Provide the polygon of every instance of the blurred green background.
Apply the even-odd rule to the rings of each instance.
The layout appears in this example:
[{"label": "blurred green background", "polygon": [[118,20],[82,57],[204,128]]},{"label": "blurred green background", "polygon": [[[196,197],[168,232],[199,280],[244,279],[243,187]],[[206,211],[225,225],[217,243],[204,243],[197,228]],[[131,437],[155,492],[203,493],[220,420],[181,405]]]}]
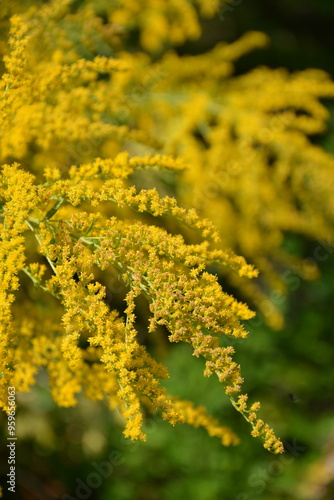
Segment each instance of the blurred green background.
[{"label": "blurred green background", "polygon": [[[173,428],[159,419],[147,418],[147,443],[133,443],[123,438],[120,416],[109,411],[106,405],[93,403],[82,398],[75,409],[59,409],[49,395],[46,374],[41,372],[33,392],[18,396],[17,431],[17,474],[18,498],[24,500],[78,499],[105,500],[178,500],[186,498],[194,500],[280,500],[285,499],[330,500],[334,499],[334,399],[333,395],[334,363],[332,334],[334,315],[334,249],[327,248],[324,260],[318,263],[322,272],[321,280],[313,283],[299,281],[282,305],[286,315],[286,327],[280,332],[271,331],[260,318],[249,322],[250,336],[238,345],[237,361],[241,363],[246,382],[245,389],[251,400],[262,400],[262,414],[285,443],[286,453],[279,457],[266,452],[259,441],[250,437],[248,425],[232,407],[215,378],[203,379],[203,362],[192,357],[188,346],[173,345],[163,362],[168,366],[171,377],[165,384],[170,392],[205,406],[222,422],[234,429],[241,439],[241,445],[223,449],[218,439],[209,437],[203,430],[180,425]],[[232,41],[248,30],[261,30],[270,36],[273,44],[266,50],[257,51],[244,57],[236,66],[239,73],[259,65],[283,66],[295,71],[310,67],[322,68],[334,75],[333,47],[334,3],[330,0],[263,2],[230,1],[229,8],[221,8],[215,19],[203,22],[204,34],[199,42],[186,44],[179,48],[180,53],[201,53],[221,40]],[[313,258],[318,244],[291,238],[286,240],[303,258]],[[333,112],[331,126],[327,136],[315,139],[334,154]],[[1,484],[6,485],[5,470],[1,470]],[[5,417],[1,415],[1,428],[5,429]],[[1,463],[6,465],[7,457],[1,456]],[[2,430],[1,441],[7,438]]]}]

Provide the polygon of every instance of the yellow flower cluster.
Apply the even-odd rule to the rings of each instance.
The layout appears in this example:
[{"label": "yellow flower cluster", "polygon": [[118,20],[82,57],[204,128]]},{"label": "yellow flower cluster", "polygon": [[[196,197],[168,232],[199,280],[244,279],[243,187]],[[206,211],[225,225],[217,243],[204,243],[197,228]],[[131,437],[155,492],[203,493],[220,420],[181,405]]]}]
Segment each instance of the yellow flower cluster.
[{"label": "yellow flower cluster", "polygon": [[[213,262],[229,266],[241,275],[253,276],[257,272],[241,258],[232,253],[213,249],[210,236],[216,241],[217,235],[211,225],[193,212],[179,207],[173,198],[160,198],[156,191],[139,190],[125,186],[122,179],[136,169],[154,167],[178,169],[179,163],[165,156],[146,157],[140,158],[122,154],[113,161],[97,159],[94,163],[72,168],[69,179],[48,180],[46,184],[33,185],[33,176],[15,166],[4,166],[1,181],[1,192],[4,235],[12,227],[9,237],[28,228],[37,242],[29,251],[36,260],[36,250],[45,256],[49,270],[38,260],[25,267],[23,244],[19,245],[20,258],[15,254],[15,267],[10,252],[2,254],[3,267],[10,270],[10,277],[22,270],[34,286],[48,292],[62,303],[63,313],[56,305],[54,316],[47,328],[39,319],[38,303],[30,314],[22,315],[22,307],[12,323],[7,302],[3,302],[4,332],[3,360],[14,360],[4,374],[3,387],[11,383],[19,390],[29,390],[39,366],[45,366],[49,372],[52,395],[60,406],[75,405],[76,394],[82,390],[95,401],[108,395],[111,407],[119,405],[126,422],[124,434],[133,439],[144,439],[142,407],[159,412],[172,424],[186,422],[206,428],[209,434],[219,436],[225,445],[236,443],[235,436],[203,411],[185,402],[175,403],[160,385],[159,379],[168,377],[166,369],[154,360],[139,341],[136,327],[137,299],[141,296],[147,301],[150,313],[148,330],[152,335],[161,324],[167,328],[170,342],[186,342],[193,346],[195,356],[202,356],[206,361],[205,375],[216,374],[236,407],[265,440],[265,446],[276,452],[282,451],[282,446],[269,428],[263,433],[253,407],[251,419],[246,405],[238,406],[234,401],[234,395],[240,394],[242,381],[239,365],[232,359],[234,347],[220,347],[219,338],[223,335],[234,338],[243,338],[247,333],[239,321],[251,318],[253,314],[248,308],[223,291],[216,278],[204,269]],[[181,234],[172,234],[157,225],[115,217],[107,218],[94,210],[112,202],[120,210],[126,205],[134,211],[150,213],[153,217],[170,216],[177,221],[201,232],[204,241],[199,244],[186,244]],[[125,285],[125,319],[105,302],[106,284],[111,269],[117,269]],[[102,282],[96,281],[97,267],[102,271]],[[23,311],[30,307],[29,299],[25,296]],[[89,211],[78,210],[84,203]],[[6,240],[4,236],[2,245],[6,252]],[[118,167],[123,163],[124,171]]]},{"label": "yellow flower cluster", "polygon": [[198,56],[180,56],[175,53],[168,53],[161,59],[160,72],[164,77],[155,82],[149,93],[132,110],[141,125],[143,114],[150,110],[149,116],[144,123],[146,128],[153,131],[157,137],[164,136],[164,152],[182,156],[189,165],[176,185],[178,198],[187,206],[195,207],[200,214],[215,222],[221,233],[224,245],[243,255],[261,271],[261,280],[248,284],[231,273],[225,277],[262,312],[272,327],[279,329],[284,319],[273,301],[268,309],[267,289],[281,296],[289,290],[289,279],[283,279],[287,272],[309,280],[318,276],[317,265],[307,266],[284,249],[286,234],[300,234],[311,240],[326,239],[333,233],[333,217],[334,157],[313,143],[309,137],[324,132],[329,114],[321,99],[334,97],[334,85],[327,74],[319,70],[305,70],[292,75],[283,69],[259,68],[245,75],[233,77],[233,61],[252,48],[263,46],[267,38],[259,33],[250,33],[233,44],[216,46],[212,51]]},{"label": "yellow flower cluster", "polygon": [[235,445],[239,443],[239,438],[228,428],[221,425],[218,420],[209,415],[204,407],[195,407],[193,403],[189,401],[175,400],[173,400],[175,406],[182,414],[183,418],[183,422],[188,424],[196,428],[201,427],[207,430],[208,434],[219,438],[224,446]]},{"label": "yellow flower cluster", "polygon": [[[53,146],[55,140],[62,142],[79,140],[89,135],[96,138],[102,135],[115,134],[122,136],[128,131],[126,125],[119,127],[111,123],[94,122],[94,114],[103,112],[103,108],[108,107],[113,95],[109,94],[109,100],[101,108],[101,103],[95,102],[97,96],[94,88],[99,75],[126,71],[129,67],[126,61],[97,56],[92,60],[79,59],[69,64],[64,64],[42,61],[36,62],[29,59],[30,52],[26,51],[28,43],[32,44],[31,36],[27,34],[30,24],[24,24],[21,16],[12,16],[9,43],[12,49],[9,55],[4,58],[6,70],[0,82],[0,92],[3,96],[0,102],[0,118],[3,131],[0,141],[1,154],[3,158],[14,156],[19,159],[28,154],[28,147],[34,140],[41,149],[47,149]],[[73,88],[74,79],[77,86]],[[43,128],[43,134],[39,133]]]},{"label": "yellow flower cluster", "polygon": [[30,212],[34,208],[35,194],[31,174],[18,170],[16,165],[3,165],[0,180],[0,193],[1,207],[0,218],[1,222],[0,229],[0,281],[1,285],[0,294],[0,407],[6,409],[7,397],[7,388],[10,383],[13,369],[18,360],[12,347],[18,341],[13,324],[11,306],[15,299],[15,293],[19,287],[18,273],[25,265],[25,244],[23,233],[28,229],[26,222]]},{"label": "yellow flower cluster", "polygon": [[201,33],[201,27],[196,7],[199,7],[203,16],[213,16],[218,10],[228,0],[211,0],[207,2],[200,0],[193,2],[186,0],[141,0],[137,1],[133,0],[126,0],[111,7],[109,15],[110,22],[122,25],[128,30],[137,29],[140,33],[140,42],[143,48],[150,52],[155,52],[160,51],[169,45],[180,45],[188,39],[197,39]]}]

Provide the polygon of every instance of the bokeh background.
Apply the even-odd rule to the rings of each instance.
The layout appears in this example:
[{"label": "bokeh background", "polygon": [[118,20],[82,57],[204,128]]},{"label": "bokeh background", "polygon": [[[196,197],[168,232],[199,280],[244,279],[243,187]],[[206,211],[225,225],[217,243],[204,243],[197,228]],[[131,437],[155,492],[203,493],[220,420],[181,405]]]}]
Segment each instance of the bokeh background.
[{"label": "bokeh background", "polygon": [[[311,283],[299,279],[281,306],[286,318],[286,326],[281,331],[272,331],[259,317],[250,325],[251,335],[239,344],[237,360],[241,364],[246,381],[245,390],[252,400],[262,400],[264,414],[285,443],[286,453],[279,457],[267,453],[258,441],[250,437],[248,425],[232,407],[215,378],[203,379],[203,362],[191,356],[190,348],[180,345],[161,349],[161,358],[168,367],[171,377],[165,384],[170,392],[203,405],[241,437],[241,445],[224,449],[218,440],[207,435],[204,430],[181,425],[174,428],[158,419],[147,418],[147,442],[134,443],[123,438],[121,420],[117,413],[110,413],[106,405],[94,403],[81,398],[76,408],[62,409],[57,407],[49,394],[46,373],[40,372],[37,385],[32,392],[18,395],[17,432],[17,470],[18,498],[25,500],[49,500],[57,498],[103,500],[180,500],[188,497],[194,500],[284,500],[332,500],[334,496],[334,401],[333,392],[334,370],[333,339],[334,307],[334,248],[324,246],[319,263],[322,278]],[[203,36],[196,42],[188,42],[177,49],[182,54],[196,54],[204,52],[221,40],[233,41],[249,29],[263,31],[272,39],[271,47],[244,56],[237,64],[237,72],[242,73],[260,65],[298,70],[311,67],[322,68],[334,76],[333,46],[334,3],[329,0],[264,2],[258,0],[229,2],[213,19],[203,22]],[[314,258],[318,243],[311,243],[300,237],[288,236],[285,244],[301,258]],[[332,118],[328,134],[315,140],[330,152],[334,153],[334,103],[327,102]],[[1,415],[1,441],[5,440],[5,418]],[[6,456],[1,456],[1,463],[6,464]],[[6,478],[2,474],[0,483],[5,484]]]}]

